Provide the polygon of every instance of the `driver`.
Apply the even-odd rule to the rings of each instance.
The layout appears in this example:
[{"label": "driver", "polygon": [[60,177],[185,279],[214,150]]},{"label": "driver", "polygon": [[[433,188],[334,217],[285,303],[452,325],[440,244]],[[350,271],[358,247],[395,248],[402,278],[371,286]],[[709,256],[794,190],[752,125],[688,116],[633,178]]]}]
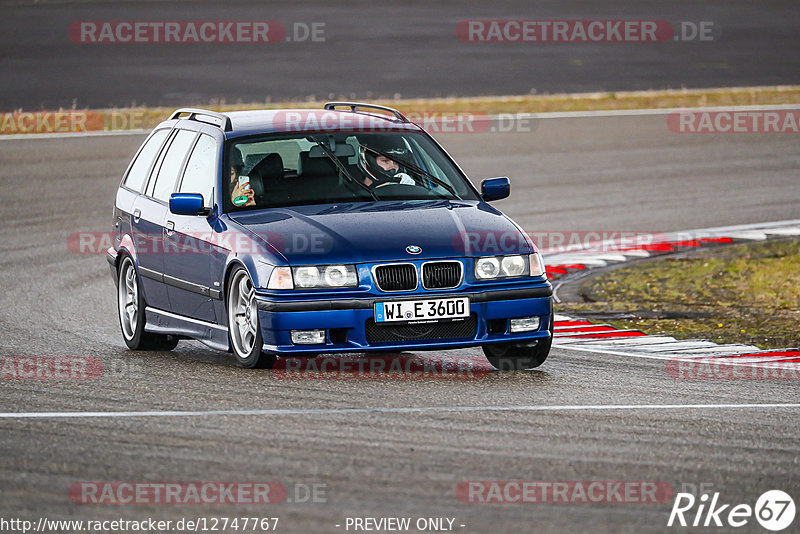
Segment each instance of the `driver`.
[{"label": "driver", "polygon": [[[385,156],[395,156],[401,161],[408,156],[409,152],[401,136],[389,134],[371,136],[360,141],[361,145],[359,149],[358,165],[364,174],[363,182],[367,187],[376,188],[392,184],[415,185],[415,180],[409,175],[398,161]],[[379,155],[367,149],[366,147],[374,149],[386,155]]]}]

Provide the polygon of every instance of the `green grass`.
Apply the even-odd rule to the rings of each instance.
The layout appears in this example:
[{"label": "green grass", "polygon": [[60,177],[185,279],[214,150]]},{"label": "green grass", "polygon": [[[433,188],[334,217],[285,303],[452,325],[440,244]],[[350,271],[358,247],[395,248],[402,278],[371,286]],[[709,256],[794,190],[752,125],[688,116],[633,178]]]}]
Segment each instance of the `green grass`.
[{"label": "green grass", "polygon": [[606,272],[584,283],[579,292],[585,302],[560,304],[559,311],[599,319],[621,328],[638,328],[649,334],[663,334],[681,338],[704,338],[720,343],[748,343],[764,348],[797,347],[800,343],[800,240],[793,239],[707,249],[686,258],[666,258],[644,262]]}]

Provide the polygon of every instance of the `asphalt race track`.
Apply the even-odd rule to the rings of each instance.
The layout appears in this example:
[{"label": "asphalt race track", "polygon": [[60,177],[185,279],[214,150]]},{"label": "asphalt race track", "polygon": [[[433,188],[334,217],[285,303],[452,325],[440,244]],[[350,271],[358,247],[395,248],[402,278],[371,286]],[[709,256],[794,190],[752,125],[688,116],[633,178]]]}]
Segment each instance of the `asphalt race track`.
[{"label": "asphalt race track", "polygon": [[[126,351],[118,328],[113,285],[103,255],[72,253],[66,244],[71,233],[109,230],[112,201],[120,176],[142,139],[141,134],[0,140],[3,239],[0,248],[0,356],[99,357],[104,374],[93,380],[0,380],[0,517],[67,519],[126,519],[234,516],[280,517],[279,533],[345,532],[346,517],[454,517],[454,531],[469,533],[530,532],[664,532],[672,503],[614,504],[467,504],[456,498],[458,484],[472,480],[591,480],[667,482],[677,491],[705,486],[719,492],[723,503],[753,503],[762,492],[776,488],[798,496],[798,387],[793,380],[675,380],[665,372],[664,362],[556,348],[540,371],[491,373],[478,350],[421,355],[438,361],[455,356],[470,360],[476,378],[407,380],[292,380],[270,371],[245,371],[234,366],[230,357],[184,340],[173,353]],[[437,135],[474,180],[505,174],[512,179],[512,197],[497,204],[528,230],[672,230],[800,218],[799,150],[792,134],[682,135],[669,132],[664,115],[539,120],[531,133]],[[75,504],[68,494],[73,484],[94,481],[274,481],[285,485],[292,501],[266,506],[126,505]],[[116,412],[114,417],[58,417],[66,412]],[[316,502],[303,502],[303,488],[319,484]],[[59,412],[43,418],[32,417],[33,412]],[[180,416],[169,411],[212,412]],[[756,523],[741,531],[760,531]]]},{"label": "asphalt race track", "polygon": [[[114,1],[46,1],[16,0],[0,2],[0,18],[5,22],[0,37],[0,103],[3,111],[44,109],[143,105],[186,106],[223,98],[229,103],[302,98],[306,96],[356,99],[514,94],[793,84],[800,83],[800,37],[800,4],[791,0],[714,0],[710,1],[624,0],[619,2],[502,0],[487,2],[358,0],[341,5],[322,0],[295,2],[250,2],[239,0],[222,2]],[[612,43],[599,42],[521,43],[462,42],[456,34],[458,22],[476,19],[593,20],[659,20],[673,25],[683,39],[683,23],[710,23],[714,40]],[[273,21],[285,27],[290,42],[243,44],[95,44],[70,41],[69,25],[83,21],[231,21]],[[302,39],[312,24],[323,24],[321,40]]]}]

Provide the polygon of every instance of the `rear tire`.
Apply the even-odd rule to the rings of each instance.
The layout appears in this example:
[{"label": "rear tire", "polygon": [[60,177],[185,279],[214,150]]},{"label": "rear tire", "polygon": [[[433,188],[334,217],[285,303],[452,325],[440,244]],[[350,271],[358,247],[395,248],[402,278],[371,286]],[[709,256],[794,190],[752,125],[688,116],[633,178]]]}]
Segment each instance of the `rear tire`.
[{"label": "rear tire", "polygon": [[130,256],[124,254],[117,271],[117,293],[119,321],[123,339],[130,350],[145,350],[168,351],[174,349],[179,341],[177,336],[145,332],[144,328],[146,320],[144,311],[147,306],[139,289],[139,281],[138,274]]},{"label": "rear tire", "polygon": [[547,358],[552,344],[552,337],[554,322],[552,313],[549,330],[551,334],[548,338],[538,340],[534,346],[516,345],[512,343],[506,344],[498,344],[484,345],[482,348],[485,356],[489,362],[497,369],[501,371],[517,371],[537,368],[543,364]]},{"label": "rear tire", "polygon": [[276,356],[268,354],[262,352],[263,341],[259,323],[257,305],[255,299],[255,288],[249,275],[243,267],[237,267],[231,274],[227,292],[227,306],[229,341],[230,345],[238,364],[245,368],[272,368],[277,358]]}]

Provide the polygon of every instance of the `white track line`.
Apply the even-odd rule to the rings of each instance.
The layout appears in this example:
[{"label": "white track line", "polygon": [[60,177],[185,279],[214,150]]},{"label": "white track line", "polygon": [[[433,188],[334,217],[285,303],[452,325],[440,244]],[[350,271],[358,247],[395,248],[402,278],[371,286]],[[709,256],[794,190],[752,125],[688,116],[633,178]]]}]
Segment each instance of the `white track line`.
[{"label": "white track line", "polygon": [[674,342],[650,345],[642,345],[636,348],[651,353],[660,353],[679,352],[683,351],[688,352],[692,352],[697,349],[714,348],[720,346],[712,341],[698,340],[677,340]]},{"label": "white track line", "polygon": [[[698,348],[691,351],[693,354],[714,355],[730,354],[735,355],[751,353],[762,353],[763,349],[750,345],[729,344],[727,345],[721,345],[711,346],[704,348]],[[681,352],[679,350],[675,352]]]},{"label": "white track line", "polygon": [[765,233],[772,235],[793,236],[796,236],[800,235],[800,227],[790,227],[788,228],[781,228],[765,230]]},{"label": "white track line", "polygon": [[[739,106],[648,109],[601,110],[587,111],[506,114],[498,115],[489,115],[489,121],[507,120],[511,114],[518,119],[566,119],[604,117],[651,116],[667,115],[676,112],[705,112],[728,111],[740,112],[753,111],[788,110],[800,109],[800,104],[780,104],[778,105],[759,105]],[[138,135],[150,132],[148,128],[138,130],[119,130],[80,132],[0,135],[0,140],[25,139],[41,139],[65,137],[77,137],[115,135]]]},{"label": "white track line", "polygon": [[[667,244],[698,239],[727,237],[755,241],[765,240],[768,235],[778,235],[789,236],[800,235],[800,219],[788,220],[746,224],[671,232],[653,235],[654,239],[653,244]],[[582,263],[588,259],[587,267],[595,266],[602,267],[602,255],[627,254],[627,251],[616,250],[624,247],[620,240],[611,239],[584,244],[570,245],[569,250],[540,250],[548,265],[561,265],[575,263]],[[706,248],[701,246],[693,249]]]},{"label": "white track line", "polygon": [[610,405],[554,405],[550,406],[534,405],[512,406],[464,406],[373,408],[327,409],[290,409],[191,411],[152,411],[130,412],[18,412],[0,413],[0,419],[43,419],[66,418],[120,418],[143,417],[193,417],[216,416],[270,416],[293,415],[329,415],[374,414],[400,414],[462,412],[512,412],[516,411],[527,412],[576,411],[653,410],[712,409],[754,409],[777,408],[800,408],[800,403],[743,403],[741,404],[672,404]]},{"label": "white track line", "polygon": [[663,336],[637,336],[633,337],[611,338],[603,338],[595,340],[579,339],[569,340],[565,338],[559,338],[552,343],[559,346],[566,343],[576,343],[582,346],[590,347],[611,348],[617,347],[622,349],[629,348],[636,348],[641,345],[646,345],[672,343],[677,341],[676,338]]},{"label": "white track line", "polygon": [[717,106],[701,107],[666,108],[642,109],[606,110],[564,112],[523,113],[514,115],[521,118],[544,119],[575,118],[609,117],[628,116],[652,116],[665,115],[676,112],[707,112],[730,111],[738,112],[749,111],[790,110],[800,109],[800,104],[777,104],[774,105]]},{"label": "white track line", "polygon": [[754,230],[750,231],[735,232],[730,234],[724,237],[729,237],[734,239],[747,240],[759,241],[763,241],[767,239],[767,233],[762,231],[757,231]]},{"label": "white track line", "polygon": [[554,330],[557,332],[562,331],[571,331],[584,330],[588,328],[595,328],[599,326],[605,327],[609,330],[616,331],[617,329],[608,324],[599,323],[597,324],[585,325],[563,326],[554,326]]},{"label": "white track line", "polygon": [[[584,320],[559,314],[556,319],[553,335],[553,346],[580,351],[636,358],[689,361],[715,359],[734,366],[755,367],[762,363],[773,363],[796,359],[796,356],[780,356],[770,355],[771,351],[763,351],[757,347],[740,344],[718,344],[705,339],[677,340],[671,337],[657,336],[646,336],[627,338],[604,337],[593,339],[597,334],[629,331],[624,329],[596,333],[590,329],[597,326],[609,327],[605,324],[594,324],[583,326],[559,326],[560,321]],[[669,233],[656,242],[667,243],[698,239],[702,237],[728,237],[741,240],[760,241],[767,240],[769,235],[791,236],[800,235],[800,220],[789,220],[701,229]],[[552,253],[542,252],[549,265],[560,265],[582,263],[590,268],[609,261],[618,261],[614,254],[593,254],[590,248],[583,252],[585,259],[581,262],[580,251],[558,252]],[[553,295],[556,302],[560,302],[557,291],[566,282],[558,278],[554,283]],[[734,359],[729,357],[751,352],[752,356]],[[616,241],[606,240],[603,244],[614,245]],[[629,258],[619,256],[624,262]]]},{"label": "white track line", "polygon": [[[707,362],[713,361],[719,364],[723,363],[727,366],[746,367],[752,367],[754,362],[741,361],[737,358],[717,358],[704,352],[700,354],[684,353],[652,352],[645,353],[643,352],[630,352],[623,350],[611,350],[600,347],[578,346],[575,344],[560,344],[554,342],[553,346],[565,350],[570,350],[634,358],[668,361],[672,360],[677,361],[684,361],[701,360]],[[794,357],[785,357],[788,359],[794,359]],[[765,359],[763,363],[768,363]],[[773,363],[770,359],[769,363]]]},{"label": "white track line", "polygon": [[[771,235],[789,236],[800,235],[800,219],[789,220],[760,223],[754,223],[666,233],[653,243],[658,244],[664,244],[708,238],[728,237],[734,239],[753,241],[764,241]],[[598,243],[586,244],[563,251],[556,251],[540,250],[546,265],[555,266],[582,264],[587,268],[581,274],[585,276],[596,267],[606,267],[609,262],[629,262],[631,257],[623,255],[616,257],[614,253],[610,254],[599,254],[592,252],[598,248],[615,252],[615,248],[623,248],[619,240],[605,240]],[[563,284],[569,282],[570,278],[565,280],[560,277],[553,281],[553,300],[557,303],[562,303],[558,293]],[[700,246],[692,248],[700,250],[706,247]]]}]

